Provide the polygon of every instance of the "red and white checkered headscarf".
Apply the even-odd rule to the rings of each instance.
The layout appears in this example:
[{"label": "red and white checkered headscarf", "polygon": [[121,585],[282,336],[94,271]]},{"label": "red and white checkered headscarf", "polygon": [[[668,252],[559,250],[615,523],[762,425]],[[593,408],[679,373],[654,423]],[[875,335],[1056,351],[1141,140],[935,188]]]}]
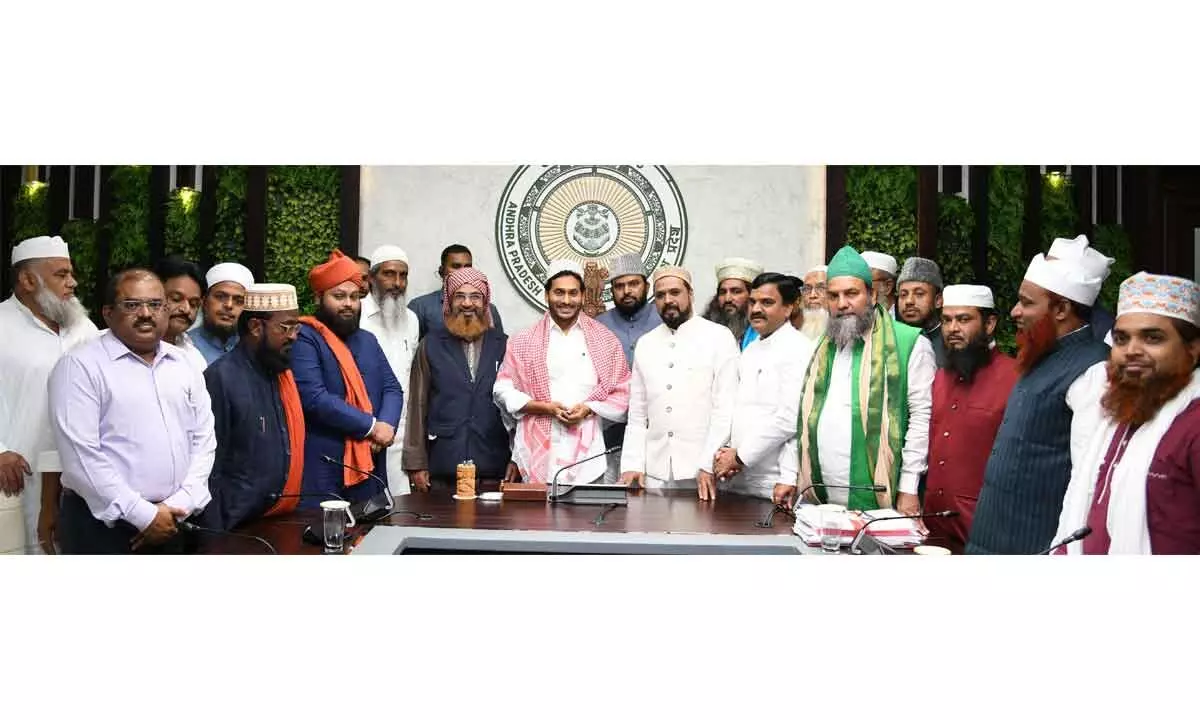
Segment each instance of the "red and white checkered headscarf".
[{"label": "red and white checkered headscarf", "polygon": [[[581,312],[577,323],[584,334],[587,351],[599,382],[583,402],[604,405],[615,414],[625,413],[629,402],[630,370],[619,340],[608,328]],[[551,317],[547,312],[535,325],[509,338],[505,356],[497,378],[510,380],[515,388],[540,402],[551,402],[549,373],[547,363]],[[552,420],[546,415],[523,415],[518,423],[513,451],[513,461],[528,482],[547,482]],[[565,463],[576,461],[584,457],[600,427],[599,422],[586,422],[565,429],[575,438],[573,457],[560,459]]]},{"label": "red and white checkered headscarf", "polygon": [[454,293],[462,286],[468,284],[478,288],[483,295],[484,318],[487,326],[491,327],[492,318],[490,310],[491,298],[489,281],[484,273],[473,267],[463,267],[449,273],[444,280],[443,305],[443,317],[450,316],[451,300]]}]

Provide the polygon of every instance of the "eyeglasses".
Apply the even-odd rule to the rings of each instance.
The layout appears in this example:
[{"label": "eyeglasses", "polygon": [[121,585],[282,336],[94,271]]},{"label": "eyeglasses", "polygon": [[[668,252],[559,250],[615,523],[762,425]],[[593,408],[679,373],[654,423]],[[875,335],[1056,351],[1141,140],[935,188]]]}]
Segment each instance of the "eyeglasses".
[{"label": "eyeglasses", "polygon": [[276,324],[277,328],[284,334],[289,336],[298,332],[302,323],[295,321],[282,321]]},{"label": "eyeglasses", "polygon": [[805,285],[802,290],[806,293],[824,293],[826,290],[826,285],[823,283],[819,284]]},{"label": "eyeglasses", "polygon": [[453,302],[457,303],[468,302],[468,301],[474,304],[482,303],[484,296],[480,293],[472,293],[468,294],[460,293],[455,293],[452,297]]},{"label": "eyeglasses", "polygon": [[153,314],[157,314],[163,311],[165,307],[165,302],[161,300],[123,300],[117,303],[117,307],[125,314],[130,315],[136,314],[143,306]]}]

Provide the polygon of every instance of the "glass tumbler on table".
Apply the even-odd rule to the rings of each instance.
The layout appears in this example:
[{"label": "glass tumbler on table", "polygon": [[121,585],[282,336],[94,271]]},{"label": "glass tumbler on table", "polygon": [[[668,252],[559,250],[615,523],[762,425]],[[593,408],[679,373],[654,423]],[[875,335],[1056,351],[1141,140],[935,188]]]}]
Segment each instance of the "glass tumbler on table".
[{"label": "glass tumbler on table", "polygon": [[323,510],[323,523],[324,549],[325,553],[338,554],[344,552],[345,533],[347,528],[353,528],[356,523],[350,510],[350,502],[343,500],[328,500],[319,504]]},{"label": "glass tumbler on table", "polygon": [[822,551],[826,553],[839,553],[842,542],[842,529],[846,512],[843,507],[835,505],[824,505],[819,508],[820,514],[820,526],[819,531]]}]

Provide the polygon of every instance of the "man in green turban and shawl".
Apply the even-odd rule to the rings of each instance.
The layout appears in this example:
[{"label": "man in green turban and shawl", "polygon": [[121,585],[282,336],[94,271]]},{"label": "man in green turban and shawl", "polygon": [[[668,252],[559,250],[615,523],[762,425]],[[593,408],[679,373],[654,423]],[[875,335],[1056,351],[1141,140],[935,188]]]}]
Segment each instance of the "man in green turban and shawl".
[{"label": "man in green turban and shawl", "polygon": [[827,267],[827,290],[830,318],[826,332],[815,352],[806,377],[798,421],[798,485],[810,500],[843,505],[852,510],[892,508],[909,515],[919,514],[918,480],[927,467],[928,438],[936,362],[931,344],[918,329],[893,320],[880,305],[872,303],[872,273],[866,261],[848,245],[839,250]]}]

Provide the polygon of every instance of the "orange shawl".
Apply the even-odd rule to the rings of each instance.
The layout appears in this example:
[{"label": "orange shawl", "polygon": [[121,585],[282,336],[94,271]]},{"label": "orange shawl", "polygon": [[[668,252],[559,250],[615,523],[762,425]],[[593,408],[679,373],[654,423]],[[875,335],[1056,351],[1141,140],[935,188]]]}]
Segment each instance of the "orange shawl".
[{"label": "orange shawl", "polygon": [[[311,316],[302,316],[299,321],[318,331],[329,346],[338,364],[346,390],[345,400],[349,405],[373,416],[373,408],[360,371],[349,349],[341,339],[323,323]],[[343,463],[370,472],[374,469],[369,440],[346,438]],[[345,487],[354,486],[366,479],[367,475],[348,468],[343,468]]]},{"label": "orange shawl", "polygon": [[299,394],[292,371],[288,370],[278,375],[279,386],[289,441],[290,461],[285,485],[281,497],[267,512],[267,516],[286,514],[294,511],[300,500],[298,496],[301,492],[304,461],[305,427],[303,411]]}]

